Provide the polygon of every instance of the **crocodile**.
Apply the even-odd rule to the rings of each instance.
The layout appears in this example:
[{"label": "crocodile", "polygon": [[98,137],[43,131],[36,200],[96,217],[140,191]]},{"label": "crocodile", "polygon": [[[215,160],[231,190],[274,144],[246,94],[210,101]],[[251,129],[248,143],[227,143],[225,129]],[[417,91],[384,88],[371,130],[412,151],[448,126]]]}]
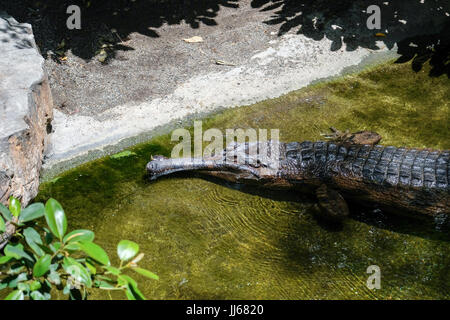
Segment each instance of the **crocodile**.
[{"label": "crocodile", "polygon": [[[309,141],[284,143],[277,141],[269,141],[262,143],[234,143],[216,155],[199,158],[168,158],[156,156],[145,166],[151,180],[177,172],[186,171],[196,171],[236,183],[255,184],[259,186],[279,189],[292,188],[315,194],[321,214],[329,220],[340,221],[349,214],[347,200],[364,204],[371,203],[386,211],[405,212],[433,216],[441,214],[450,215],[450,150],[421,149],[380,145],[381,136],[372,132],[362,131],[349,135],[341,134],[342,139],[315,142]],[[254,148],[260,151],[262,146],[269,150],[266,157],[255,156]]]}]

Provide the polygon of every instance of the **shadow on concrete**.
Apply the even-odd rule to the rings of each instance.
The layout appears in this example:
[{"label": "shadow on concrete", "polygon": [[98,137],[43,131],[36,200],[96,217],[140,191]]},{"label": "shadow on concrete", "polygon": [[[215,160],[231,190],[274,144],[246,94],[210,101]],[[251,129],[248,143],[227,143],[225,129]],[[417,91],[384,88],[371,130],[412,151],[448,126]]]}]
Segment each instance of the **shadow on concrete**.
[{"label": "shadow on concrete", "polygon": [[[107,1],[89,0],[50,0],[44,1],[24,0],[18,1],[0,0],[0,11],[4,10],[20,22],[26,22],[32,24],[38,46],[43,54],[51,50],[55,58],[63,57],[69,49],[74,54],[86,60],[90,59],[104,49],[108,54],[108,59],[114,58],[116,50],[134,50],[131,47],[121,44],[128,39],[130,33],[136,32],[151,37],[159,37],[157,29],[166,24],[170,25],[185,23],[192,28],[198,28],[201,24],[212,26],[217,24],[215,19],[221,7],[238,8],[238,0],[111,0]],[[70,15],[65,12],[70,5],[78,5],[81,10],[81,30],[69,30],[65,24]]]},{"label": "shadow on concrete", "polygon": [[[273,12],[272,17],[264,23],[275,25],[280,25],[279,36],[296,29],[297,33],[316,40],[326,37],[332,41],[331,50],[335,51],[340,49],[345,44],[345,49],[351,51],[361,47],[378,50],[377,42],[382,41],[390,50],[397,42],[398,52],[401,56],[397,62],[401,63],[412,60],[413,70],[417,72],[422,69],[423,64],[429,60],[432,67],[429,76],[439,76],[446,73],[450,78],[450,2],[445,0],[423,1],[381,0],[365,1],[345,0],[341,1],[311,0],[252,0],[252,7],[265,11]],[[368,30],[367,25],[367,19],[372,15],[366,12],[369,5],[379,5],[381,16],[381,29]]]},{"label": "shadow on concrete", "polygon": [[[280,26],[279,31],[280,36],[292,30],[314,40],[319,40],[325,37],[333,41],[330,50],[335,51],[341,49],[345,43],[346,50],[354,50],[360,47],[377,50],[381,41],[390,49],[397,43],[400,56],[397,63],[412,61],[413,71],[420,71],[424,63],[429,61],[432,67],[430,76],[450,75],[450,2],[446,0],[389,1],[383,0],[344,0],[340,1],[318,0],[251,0],[251,6],[256,10],[272,12],[272,17],[264,22],[268,24]],[[111,0],[106,3],[98,0],[50,0],[44,1],[24,0],[20,1],[0,0],[0,10],[5,10],[21,22],[27,22],[32,24],[38,45],[44,55],[51,49],[57,61],[70,49],[72,53],[86,60],[105,50],[108,58],[105,62],[114,57],[117,50],[133,50],[133,48],[123,44],[134,31],[150,37],[159,37],[158,29],[165,25],[171,25],[184,23],[195,29],[202,25],[217,26],[216,17],[222,7],[238,8],[241,0]],[[69,16],[66,12],[68,5],[79,5],[82,13],[82,30],[69,30],[65,25]],[[368,30],[366,22],[370,15],[366,12],[368,5],[378,5],[381,10],[381,29]]]},{"label": "shadow on concrete", "polygon": [[5,43],[13,43],[14,48],[23,49],[28,49],[33,47],[32,43],[28,38],[27,40],[28,31],[27,27],[19,24],[13,19],[9,16],[3,12],[2,13],[0,7],[0,18],[5,20],[0,24],[0,42]]}]

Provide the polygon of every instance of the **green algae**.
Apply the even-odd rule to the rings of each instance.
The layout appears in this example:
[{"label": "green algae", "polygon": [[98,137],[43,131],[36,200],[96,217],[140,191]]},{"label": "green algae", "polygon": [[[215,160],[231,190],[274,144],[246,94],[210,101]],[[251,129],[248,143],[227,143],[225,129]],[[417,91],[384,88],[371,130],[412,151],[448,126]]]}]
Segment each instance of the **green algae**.
[{"label": "green algae", "polygon": [[[114,257],[116,244],[123,238],[137,242],[146,254],[141,265],[161,276],[159,281],[149,281],[137,276],[141,289],[147,297],[155,299],[310,299],[448,299],[450,295],[450,236],[445,217],[422,221],[354,208],[352,216],[340,229],[330,228],[313,218],[314,202],[292,192],[282,193],[242,189],[193,177],[175,177],[149,183],[145,176],[145,165],[154,153],[169,156],[174,143],[167,134],[121,153],[82,165],[41,186],[37,201],[44,201],[53,196],[60,201],[68,215],[70,229],[86,228],[96,231],[96,241]],[[410,65],[388,63],[338,80],[317,84],[281,97],[244,107],[223,111],[203,121],[203,130],[210,128],[279,128],[281,141],[319,140],[331,125],[341,129],[378,131],[383,137],[383,145],[450,149],[449,119],[450,81],[444,76],[434,78],[428,77],[428,68],[412,74]],[[381,290],[368,290],[366,267],[376,264],[382,269]],[[91,298],[108,298],[106,294],[94,290]]]}]

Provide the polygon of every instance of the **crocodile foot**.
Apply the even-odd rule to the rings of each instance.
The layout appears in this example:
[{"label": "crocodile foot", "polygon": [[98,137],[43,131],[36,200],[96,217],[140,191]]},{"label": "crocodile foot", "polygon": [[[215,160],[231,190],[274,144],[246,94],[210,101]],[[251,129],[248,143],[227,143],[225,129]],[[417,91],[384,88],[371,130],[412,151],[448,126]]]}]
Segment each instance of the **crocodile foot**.
[{"label": "crocodile foot", "polygon": [[323,219],[333,222],[340,222],[349,215],[349,210],[345,199],[335,190],[326,186],[326,184],[322,184],[319,188],[316,189],[316,195],[318,202],[318,206],[320,210],[320,214]]},{"label": "crocodile foot", "polygon": [[351,133],[347,130],[343,132],[333,127],[329,127],[332,132],[331,134],[321,134],[326,138],[332,141],[338,142],[346,144],[371,145],[376,145],[381,141],[382,137],[378,133],[371,131],[360,131],[353,133]]}]

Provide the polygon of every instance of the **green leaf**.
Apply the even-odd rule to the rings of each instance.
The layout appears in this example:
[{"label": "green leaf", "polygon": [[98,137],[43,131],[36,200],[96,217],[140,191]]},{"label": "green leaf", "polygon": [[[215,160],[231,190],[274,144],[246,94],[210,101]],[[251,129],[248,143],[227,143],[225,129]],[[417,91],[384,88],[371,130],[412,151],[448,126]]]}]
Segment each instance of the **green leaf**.
[{"label": "green leaf", "polygon": [[27,272],[22,272],[15,278],[9,281],[8,286],[11,288],[16,288],[20,282],[29,280],[28,279],[28,275]]},{"label": "green leaf", "polygon": [[93,263],[90,262],[92,261],[89,261],[86,259],[85,263],[91,274],[95,275],[97,272],[97,271]]},{"label": "green leaf", "polygon": [[117,276],[121,274],[121,273],[120,269],[110,266],[105,266],[104,269],[106,269],[108,271],[112,274]]},{"label": "green leaf", "polygon": [[0,232],[5,232],[6,228],[5,222],[4,221],[2,217],[0,217]]},{"label": "green leaf", "polygon": [[62,247],[62,243],[60,242],[56,242],[52,244],[51,243],[50,247],[53,247],[54,252],[57,252]]},{"label": "green leaf", "polygon": [[62,241],[62,239],[67,229],[67,220],[63,209],[61,205],[55,199],[51,198],[47,202],[45,206],[45,216],[46,220],[51,232]]},{"label": "green leaf", "polygon": [[92,281],[89,273],[82,264],[81,264],[72,258],[68,257],[65,257],[63,261],[63,267],[65,271],[69,274],[77,281],[84,284],[88,287],[92,287]]},{"label": "green leaf", "polygon": [[41,247],[43,244],[42,240],[38,232],[33,228],[29,227],[24,230],[23,233],[26,242],[29,246],[38,256],[42,256],[44,253],[43,249]]},{"label": "green leaf", "polygon": [[93,241],[95,236],[93,232],[89,230],[85,230],[79,229],[81,230],[75,230],[69,233],[64,237],[63,242],[65,243],[69,243],[81,241]]},{"label": "green leaf", "polygon": [[159,277],[155,274],[152,272],[145,269],[139,268],[133,268],[131,269],[138,273],[148,278],[156,280],[159,280]]},{"label": "green leaf", "polygon": [[23,283],[18,283],[18,287],[17,285],[18,290],[25,291],[23,292],[27,292],[31,289],[30,288],[29,284],[25,283],[21,282]]},{"label": "green leaf", "polygon": [[14,290],[4,299],[7,300],[24,300],[24,295],[22,291],[20,290]]},{"label": "green leaf", "polygon": [[52,287],[52,284],[48,279],[44,279],[44,282],[49,289],[53,288]]},{"label": "green leaf", "polygon": [[57,262],[52,264],[51,264],[49,268],[50,268],[50,271],[56,271],[58,269],[59,265],[59,263]]},{"label": "green leaf", "polygon": [[29,286],[30,286],[30,290],[32,291],[39,290],[41,287],[41,283],[39,281],[35,280],[31,282]]},{"label": "green leaf", "polygon": [[59,273],[54,271],[51,271],[47,277],[48,281],[56,285],[59,285],[61,283],[61,279]]},{"label": "green leaf", "polygon": [[96,287],[100,288],[101,289],[112,289],[116,287],[108,282],[104,281],[96,281]]},{"label": "green leaf", "polygon": [[24,258],[34,262],[33,258],[24,251],[24,248],[22,244],[12,245],[13,244],[9,244],[5,247],[4,251],[4,255],[12,257],[18,260],[21,258]]},{"label": "green leaf", "polygon": [[45,234],[44,239],[47,245],[48,245],[53,241],[54,237],[50,230],[48,230],[48,229],[44,227],[43,230],[44,228]]},{"label": "green leaf", "polygon": [[[144,296],[138,288],[137,285],[136,281],[130,277],[126,275],[120,275],[119,277],[118,275],[119,285],[121,282],[122,286],[125,282],[127,285],[126,294],[128,299],[131,300],[146,300],[145,296]],[[131,297],[132,295],[132,299],[130,299]]]},{"label": "green leaf", "polygon": [[68,284],[64,287],[63,292],[63,294],[68,295],[70,294],[70,286],[71,288],[70,284]]},{"label": "green leaf", "polygon": [[128,284],[128,282],[126,278],[125,279],[125,275],[119,275],[117,278],[117,282],[119,286],[127,286]]},{"label": "green leaf", "polygon": [[130,290],[134,296],[136,300],[146,300],[146,299],[142,292],[136,287],[129,285]]},{"label": "green leaf", "polygon": [[38,291],[34,291],[30,293],[30,297],[34,300],[47,300],[45,296],[41,293]]},{"label": "green leaf", "polygon": [[19,217],[21,209],[21,205],[20,201],[16,198],[12,196],[10,197],[9,206],[9,210],[12,214],[15,217]]},{"label": "green leaf", "polygon": [[67,251],[72,252],[81,250],[80,247],[79,243],[75,242],[71,243],[67,243],[69,244],[65,245],[64,249]]},{"label": "green leaf", "polygon": [[12,215],[8,208],[2,204],[0,202],[0,212],[3,216],[5,219],[5,220],[9,221],[12,220]]},{"label": "green leaf", "polygon": [[[24,265],[17,263],[13,265],[12,265],[8,271],[7,272],[8,275],[17,275],[21,274],[23,271],[27,269],[28,268]],[[22,273],[24,274],[26,274],[26,272]]]},{"label": "green leaf", "polygon": [[51,250],[52,249],[48,247],[42,244],[43,245],[39,244],[38,245],[40,249],[42,249],[43,252],[46,253],[53,255],[55,252]]},{"label": "green leaf", "polygon": [[56,285],[60,285],[61,283],[61,277],[60,277],[58,272],[54,271],[50,271],[50,272],[47,277],[47,280]]},{"label": "green leaf", "polygon": [[41,203],[35,203],[22,210],[19,221],[19,223],[22,223],[30,221],[41,217],[44,216],[45,212],[45,208],[43,204]]},{"label": "green leaf", "polygon": [[[53,243],[48,246],[48,247],[51,251],[51,253],[52,255],[57,253],[57,249],[56,249],[54,244]],[[40,247],[44,250],[43,246]]]},{"label": "green leaf", "polygon": [[113,283],[116,281],[108,277],[101,275],[97,275],[96,278],[97,280],[101,280],[106,281],[112,283]]},{"label": "green leaf", "polygon": [[125,292],[125,293],[128,300],[136,300],[136,299],[132,291],[131,290],[131,289],[128,285]]},{"label": "green leaf", "polygon": [[33,275],[36,277],[40,277],[42,276],[49,271],[50,266],[51,262],[51,256],[47,254],[44,255],[38,259],[33,268]]},{"label": "green leaf", "polygon": [[7,263],[7,262],[13,258],[14,257],[8,256],[3,256],[1,257],[0,258],[0,265],[3,264]]},{"label": "green leaf", "polygon": [[80,249],[93,259],[104,265],[110,265],[109,257],[108,256],[104,250],[98,245],[92,242],[88,241],[83,241],[79,242]]},{"label": "green leaf", "polygon": [[117,250],[118,255],[121,261],[126,261],[134,257],[139,251],[139,245],[136,243],[132,241],[126,240],[121,240],[118,245]]}]

